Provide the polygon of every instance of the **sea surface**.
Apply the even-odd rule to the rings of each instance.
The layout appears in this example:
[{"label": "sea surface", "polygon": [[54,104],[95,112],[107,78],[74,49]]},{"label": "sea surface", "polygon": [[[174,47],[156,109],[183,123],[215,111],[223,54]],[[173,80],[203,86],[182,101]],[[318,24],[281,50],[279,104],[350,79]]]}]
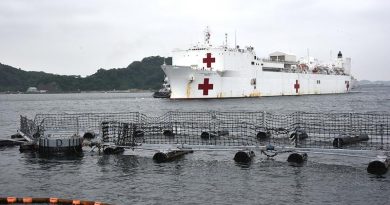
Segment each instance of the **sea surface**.
[{"label": "sea surface", "polygon": [[[31,153],[19,153],[18,147],[1,147],[0,152],[0,196],[10,196],[53,197],[102,201],[114,204],[390,204],[390,173],[378,178],[365,172],[370,157],[353,157],[310,154],[307,162],[302,166],[290,166],[286,161],[287,156],[281,155],[272,160],[257,155],[251,165],[236,164],[233,160],[234,152],[196,152],[174,162],[159,164],[153,162],[151,153],[140,153],[136,156],[126,154],[115,156],[104,156],[94,152],[85,151],[83,157],[67,158],[43,158]],[[151,97],[151,93],[88,93],[66,94],[14,94],[0,95],[0,138],[5,138],[15,133],[18,128],[20,115],[26,115],[32,119],[36,113],[120,112],[139,112],[152,116],[158,116],[168,111],[269,111],[279,113],[286,113],[298,111],[313,112],[329,112],[388,113],[390,109],[390,86],[367,85],[356,88],[349,94],[267,97],[248,99],[199,100],[181,100],[155,99]]]}]

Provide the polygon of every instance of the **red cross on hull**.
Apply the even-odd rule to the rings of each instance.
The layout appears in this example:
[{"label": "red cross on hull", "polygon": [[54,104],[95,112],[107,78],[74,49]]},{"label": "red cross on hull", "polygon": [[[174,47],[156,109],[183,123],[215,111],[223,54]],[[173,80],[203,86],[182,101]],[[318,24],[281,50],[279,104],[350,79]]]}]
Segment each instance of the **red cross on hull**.
[{"label": "red cross on hull", "polygon": [[209,90],[213,90],[213,84],[209,84],[209,78],[204,78],[204,80],[203,84],[198,84],[198,90],[203,90],[203,95],[208,95],[208,92]]},{"label": "red cross on hull", "polygon": [[294,83],[294,88],[296,91],[297,94],[300,88],[300,85],[298,80],[297,79],[295,85]]},{"label": "red cross on hull", "polygon": [[206,58],[203,58],[203,63],[206,63],[207,68],[211,68],[212,63],[215,63],[215,58],[211,57],[211,53],[207,53],[206,56]]}]

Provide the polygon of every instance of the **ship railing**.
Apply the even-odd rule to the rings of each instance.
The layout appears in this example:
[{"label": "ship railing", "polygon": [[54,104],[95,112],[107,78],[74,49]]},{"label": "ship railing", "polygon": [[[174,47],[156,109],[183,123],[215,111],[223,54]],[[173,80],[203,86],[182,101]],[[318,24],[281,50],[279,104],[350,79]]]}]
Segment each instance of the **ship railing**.
[{"label": "ship railing", "polygon": [[288,61],[282,60],[276,59],[278,60],[274,60],[267,58],[262,58],[261,60],[264,62],[279,63],[290,64],[294,65],[298,63],[295,61]]}]

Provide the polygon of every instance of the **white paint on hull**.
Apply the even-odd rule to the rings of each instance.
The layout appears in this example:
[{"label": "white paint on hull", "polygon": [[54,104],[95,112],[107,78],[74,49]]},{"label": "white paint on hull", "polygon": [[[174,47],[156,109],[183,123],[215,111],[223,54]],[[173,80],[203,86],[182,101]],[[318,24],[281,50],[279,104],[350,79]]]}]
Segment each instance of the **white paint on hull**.
[{"label": "white paint on hull", "polygon": [[[264,71],[258,72],[241,72],[238,76],[236,72],[235,77],[228,75],[225,76],[223,72],[219,72],[206,70],[197,70],[187,66],[168,66],[164,65],[162,68],[168,77],[172,93],[170,98],[231,98],[250,97],[269,96],[292,95],[322,94],[345,93],[349,91],[348,83],[351,81],[351,77],[346,75],[334,75],[314,74],[275,72],[268,72]],[[205,84],[205,79],[208,79],[209,84],[213,86],[208,86],[207,95],[205,95],[204,90],[198,86]],[[256,84],[250,83],[256,78]]]}]

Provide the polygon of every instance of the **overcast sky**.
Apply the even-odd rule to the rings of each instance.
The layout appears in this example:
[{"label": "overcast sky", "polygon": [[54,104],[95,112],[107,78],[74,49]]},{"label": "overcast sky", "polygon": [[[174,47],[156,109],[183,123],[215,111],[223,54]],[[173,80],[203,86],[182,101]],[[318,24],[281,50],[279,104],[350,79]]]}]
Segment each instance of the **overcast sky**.
[{"label": "overcast sky", "polygon": [[234,32],[237,32],[237,44],[254,46],[258,56],[264,56],[276,50],[293,53],[299,56],[306,56],[309,48],[310,55],[325,61],[329,61],[331,52],[334,57],[340,49],[345,57],[352,57],[352,74],[360,80],[390,80],[390,0],[353,0],[349,1],[333,0],[248,0],[244,1],[222,0],[149,0],[145,1],[111,0],[0,0],[0,63],[28,70],[42,71],[59,74],[90,75],[100,68],[112,68],[125,67],[133,61],[152,55],[169,56],[174,48],[184,48],[203,40],[203,31],[208,25],[212,33],[211,41],[215,46],[223,43],[225,33],[229,34],[229,44],[234,45]]}]

